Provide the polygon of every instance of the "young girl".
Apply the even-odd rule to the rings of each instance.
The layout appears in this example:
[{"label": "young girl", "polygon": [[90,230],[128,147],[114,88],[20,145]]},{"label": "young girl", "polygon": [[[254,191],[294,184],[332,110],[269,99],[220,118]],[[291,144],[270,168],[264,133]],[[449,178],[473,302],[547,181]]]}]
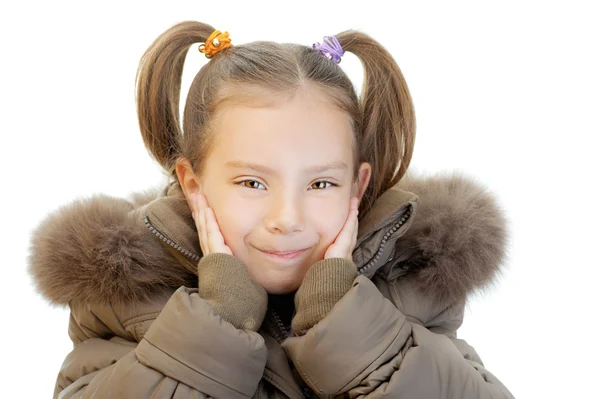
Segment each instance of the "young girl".
[{"label": "young girl", "polygon": [[[48,216],[33,233],[29,268],[40,292],[53,303],[70,306],[69,334],[74,344],[58,374],[54,398],[300,398],[304,397],[511,398],[511,393],[484,365],[474,349],[457,336],[468,294],[496,279],[506,252],[506,222],[491,196],[480,186],[461,176],[418,178],[407,175],[415,138],[415,118],[410,94],[398,65],[380,44],[362,32],[346,31],[311,46],[263,41],[233,46],[228,35],[200,22],[184,21],[160,35],[142,57],[136,81],[139,124],[146,146],[171,178],[166,187],[133,194],[129,200],[101,195],[73,202]],[[189,47],[200,41],[199,51],[210,59],[198,72],[189,90],[181,129],[178,115],[182,70]],[[355,54],[366,69],[360,99],[338,63],[346,50]]]}]

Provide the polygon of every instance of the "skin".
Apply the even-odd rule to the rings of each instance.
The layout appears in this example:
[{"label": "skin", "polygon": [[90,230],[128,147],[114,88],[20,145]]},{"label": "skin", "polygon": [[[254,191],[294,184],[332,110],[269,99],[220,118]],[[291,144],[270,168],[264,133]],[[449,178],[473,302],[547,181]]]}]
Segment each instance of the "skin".
[{"label": "skin", "polygon": [[[223,252],[236,256],[244,262],[252,278],[271,294],[285,294],[297,290],[309,268],[315,263],[325,258],[338,257],[352,260],[351,253],[355,245],[358,226],[357,209],[371,177],[371,166],[365,162],[359,166],[358,180],[353,181],[352,146],[352,132],[349,118],[316,89],[309,89],[275,107],[252,108],[240,105],[229,106],[221,110],[216,121],[215,141],[206,160],[205,167],[198,175],[194,173],[188,160],[181,158],[177,161],[176,171],[196,224],[203,253]],[[260,250],[285,251],[304,249],[309,248],[297,258],[290,260],[274,259]],[[306,171],[308,166],[343,163],[348,167],[316,171]],[[261,170],[239,165],[231,166],[228,162],[245,162],[263,166]]]}]

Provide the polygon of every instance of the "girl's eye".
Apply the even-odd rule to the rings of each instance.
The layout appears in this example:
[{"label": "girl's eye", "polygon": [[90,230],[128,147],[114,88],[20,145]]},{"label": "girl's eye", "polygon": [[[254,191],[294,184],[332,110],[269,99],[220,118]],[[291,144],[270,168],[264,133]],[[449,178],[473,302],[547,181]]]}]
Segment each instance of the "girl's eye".
[{"label": "girl's eye", "polygon": [[[240,182],[236,183],[238,184],[240,184],[244,187],[251,188],[257,188],[256,185],[263,185],[257,181],[253,180],[245,180]],[[246,184],[249,183],[251,184]],[[252,184],[253,183],[255,184]],[[264,188],[264,185],[263,186]]]},{"label": "girl's eye", "polygon": [[318,181],[314,183],[311,184],[311,188],[314,188],[315,185],[317,185],[321,183],[321,188],[317,188],[317,190],[321,190],[326,188],[328,187],[323,185],[328,184],[329,184],[329,187],[333,187],[337,186],[337,185],[329,181],[323,180],[322,181]]},{"label": "girl's eye", "polygon": [[[324,180],[318,181],[311,184],[311,189],[322,190],[329,187],[334,187],[338,186],[338,185],[329,181]],[[260,185],[264,188],[263,184],[255,180],[245,180],[235,183],[244,187],[252,189],[258,189]]]}]

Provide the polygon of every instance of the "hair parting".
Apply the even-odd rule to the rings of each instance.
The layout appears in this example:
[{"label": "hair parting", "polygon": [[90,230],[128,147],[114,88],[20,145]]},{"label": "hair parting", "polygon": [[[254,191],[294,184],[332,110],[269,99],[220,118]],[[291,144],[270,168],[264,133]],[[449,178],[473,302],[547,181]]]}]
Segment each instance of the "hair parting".
[{"label": "hair parting", "polygon": [[136,77],[136,103],[140,129],[145,146],[170,178],[177,179],[176,164],[181,157],[189,160],[196,174],[200,171],[210,150],[214,132],[213,125],[220,111],[229,104],[267,106],[293,97],[304,90],[317,89],[326,94],[333,104],[348,115],[354,132],[354,179],[361,162],[369,162],[372,168],[372,176],[360,206],[361,215],[369,210],[378,196],[398,182],[405,174],[411,161],[415,140],[416,126],[413,102],[402,72],[390,53],[379,43],[368,35],[356,30],[347,30],[335,35],[344,50],[357,56],[364,68],[364,79],[359,98],[349,78],[339,65],[324,57],[320,51],[306,45],[259,41],[226,47],[200,68],[192,82],[184,105],[183,124],[180,124],[179,109],[182,76],[185,58],[192,45],[205,42],[215,29],[207,24],[195,21],[183,21],[169,28],[154,40],[141,58]]}]

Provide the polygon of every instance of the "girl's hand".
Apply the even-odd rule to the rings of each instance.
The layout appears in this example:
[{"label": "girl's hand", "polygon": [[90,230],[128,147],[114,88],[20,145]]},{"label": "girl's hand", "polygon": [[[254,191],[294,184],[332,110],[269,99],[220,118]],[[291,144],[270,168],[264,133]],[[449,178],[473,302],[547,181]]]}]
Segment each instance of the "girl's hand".
[{"label": "girl's hand", "polygon": [[357,242],[358,226],[358,198],[353,197],[350,202],[350,209],[346,220],[341,230],[338,234],[335,240],[329,247],[324,255],[324,259],[333,258],[343,258],[353,262],[352,253]]},{"label": "girl's hand", "polygon": [[224,239],[219,227],[213,211],[208,205],[206,197],[202,193],[198,194],[191,194],[192,212],[192,216],[195,222],[199,237],[201,249],[204,256],[213,253],[225,253],[233,256],[231,249],[225,244]]},{"label": "girl's hand", "polygon": [[268,295],[265,289],[253,280],[243,262],[239,259],[229,255],[233,255],[231,250],[225,243],[214,213],[210,207],[203,193],[189,196],[193,216],[198,232],[203,258],[197,263],[198,273],[198,287],[200,296],[214,310],[216,314],[236,328],[244,330],[258,331],[264,319],[268,304]]}]

